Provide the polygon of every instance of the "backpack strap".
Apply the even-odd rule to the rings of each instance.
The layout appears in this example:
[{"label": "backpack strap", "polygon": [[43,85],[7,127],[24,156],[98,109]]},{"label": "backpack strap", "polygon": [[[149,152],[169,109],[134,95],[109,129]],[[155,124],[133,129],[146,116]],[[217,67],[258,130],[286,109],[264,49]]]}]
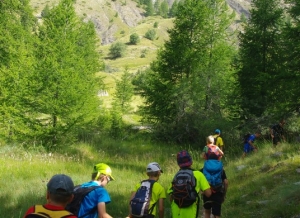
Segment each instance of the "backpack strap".
[{"label": "backpack strap", "polygon": [[214,145],[218,144],[217,143],[217,141],[220,136],[219,135],[215,137],[214,140]]},{"label": "backpack strap", "polygon": [[[87,212],[84,214],[80,216],[78,216],[78,218],[82,218],[90,214],[94,213],[97,209],[97,204],[95,207],[91,209]],[[96,189],[102,187],[100,186],[92,186],[90,187],[86,187],[87,188],[91,189],[90,190],[85,196],[89,195],[88,194]],[[85,187],[83,187],[80,186],[79,188],[85,188]]]},{"label": "backpack strap", "polygon": [[[156,180],[152,180],[148,179],[149,180],[143,180],[141,183],[145,181],[149,181],[150,183],[150,190],[151,192],[150,195],[152,199],[152,193],[153,187],[155,182],[158,182]],[[152,213],[157,202],[157,200],[149,209],[149,213],[147,214],[152,214]],[[151,199],[150,200],[151,202]]]}]

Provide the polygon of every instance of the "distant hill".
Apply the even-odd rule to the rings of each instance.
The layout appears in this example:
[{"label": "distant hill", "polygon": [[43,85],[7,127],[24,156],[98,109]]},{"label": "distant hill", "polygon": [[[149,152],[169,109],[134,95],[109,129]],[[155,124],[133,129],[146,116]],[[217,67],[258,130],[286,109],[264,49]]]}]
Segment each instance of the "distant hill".
[{"label": "distant hill", "polygon": [[[141,24],[145,20],[144,11],[137,3],[131,0],[118,0],[114,1],[108,0],[77,0],[75,4],[75,8],[78,15],[92,21],[95,25],[96,30],[101,40],[102,45],[110,44],[116,40],[119,32],[126,31],[131,28],[134,28]],[[229,6],[239,14],[243,13],[246,17],[250,16],[248,10],[250,6],[250,0],[226,0]],[[40,17],[40,13],[47,4],[51,7],[53,5],[57,4],[58,0],[31,0],[30,3],[34,10],[36,17]],[[173,1],[170,1],[169,4],[171,5]]]}]

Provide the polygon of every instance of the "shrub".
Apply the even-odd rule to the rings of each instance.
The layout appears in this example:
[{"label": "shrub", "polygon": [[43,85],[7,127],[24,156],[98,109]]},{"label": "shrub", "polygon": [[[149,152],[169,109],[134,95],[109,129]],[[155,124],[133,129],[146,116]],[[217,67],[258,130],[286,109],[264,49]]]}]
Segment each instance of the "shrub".
[{"label": "shrub", "polygon": [[134,33],[130,35],[130,44],[134,44],[135,45],[139,43],[140,41],[139,35],[136,33]]},{"label": "shrub", "polygon": [[116,42],[111,45],[109,49],[111,58],[116,58],[123,57],[125,53],[126,49],[126,45],[124,43],[120,42]]},{"label": "shrub", "polygon": [[145,39],[146,38],[153,41],[156,37],[156,31],[153,29],[149,30],[148,30],[145,35]]}]

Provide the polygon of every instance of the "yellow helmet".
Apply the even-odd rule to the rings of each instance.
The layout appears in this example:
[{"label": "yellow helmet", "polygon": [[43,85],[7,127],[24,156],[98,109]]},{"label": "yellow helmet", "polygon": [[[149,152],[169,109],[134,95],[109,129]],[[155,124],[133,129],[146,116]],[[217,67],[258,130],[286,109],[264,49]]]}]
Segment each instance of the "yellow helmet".
[{"label": "yellow helmet", "polygon": [[112,176],[112,172],[110,167],[107,164],[103,163],[99,163],[95,165],[94,168],[93,173],[98,173],[96,177],[97,180],[101,174],[103,174],[108,176],[112,179],[110,180],[115,180]]}]

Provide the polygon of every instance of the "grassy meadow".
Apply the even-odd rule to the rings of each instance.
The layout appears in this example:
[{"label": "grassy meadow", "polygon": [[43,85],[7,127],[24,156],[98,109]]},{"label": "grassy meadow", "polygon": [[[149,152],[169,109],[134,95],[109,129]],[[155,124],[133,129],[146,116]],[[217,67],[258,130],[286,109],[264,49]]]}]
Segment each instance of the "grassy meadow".
[{"label": "grassy meadow", "polygon": [[[176,161],[176,153],[183,149],[187,149],[193,157],[194,161],[193,168],[198,169],[202,168],[203,162],[200,156],[203,145],[195,147],[156,143],[142,137],[132,138],[127,141],[123,140],[113,140],[107,137],[95,138],[90,143],[79,143],[69,146],[57,146],[50,151],[38,146],[25,148],[21,145],[0,145],[0,185],[1,189],[0,196],[1,203],[0,210],[1,217],[12,218],[20,218],[31,205],[45,203],[46,184],[53,174],[62,173],[70,175],[76,185],[90,180],[91,172],[94,164],[104,162],[111,166],[116,181],[110,182],[107,187],[113,201],[107,205],[107,211],[115,218],[125,217],[128,212],[128,200],[131,191],[135,184],[141,180],[146,178],[145,169],[148,163],[155,161],[159,163],[164,171],[159,181],[166,190],[178,168]],[[227,155],[223,160],[229,183],[227,198],[222,208],[222,217],[233,218],[238,217],[251,218],[249,217],[274,218],[291,218],[296,215],[300,214],[300,169],[299,144],[283,144],[274,150],[269,142],[261,142],[258,153],[250,155],[244,159],[241,158],[242,150],[242,144],[239,152],[233,152],[233,145],[227,144]],[[165,204],[165,217],[170,218],[170,204],[167,198]]]}]

